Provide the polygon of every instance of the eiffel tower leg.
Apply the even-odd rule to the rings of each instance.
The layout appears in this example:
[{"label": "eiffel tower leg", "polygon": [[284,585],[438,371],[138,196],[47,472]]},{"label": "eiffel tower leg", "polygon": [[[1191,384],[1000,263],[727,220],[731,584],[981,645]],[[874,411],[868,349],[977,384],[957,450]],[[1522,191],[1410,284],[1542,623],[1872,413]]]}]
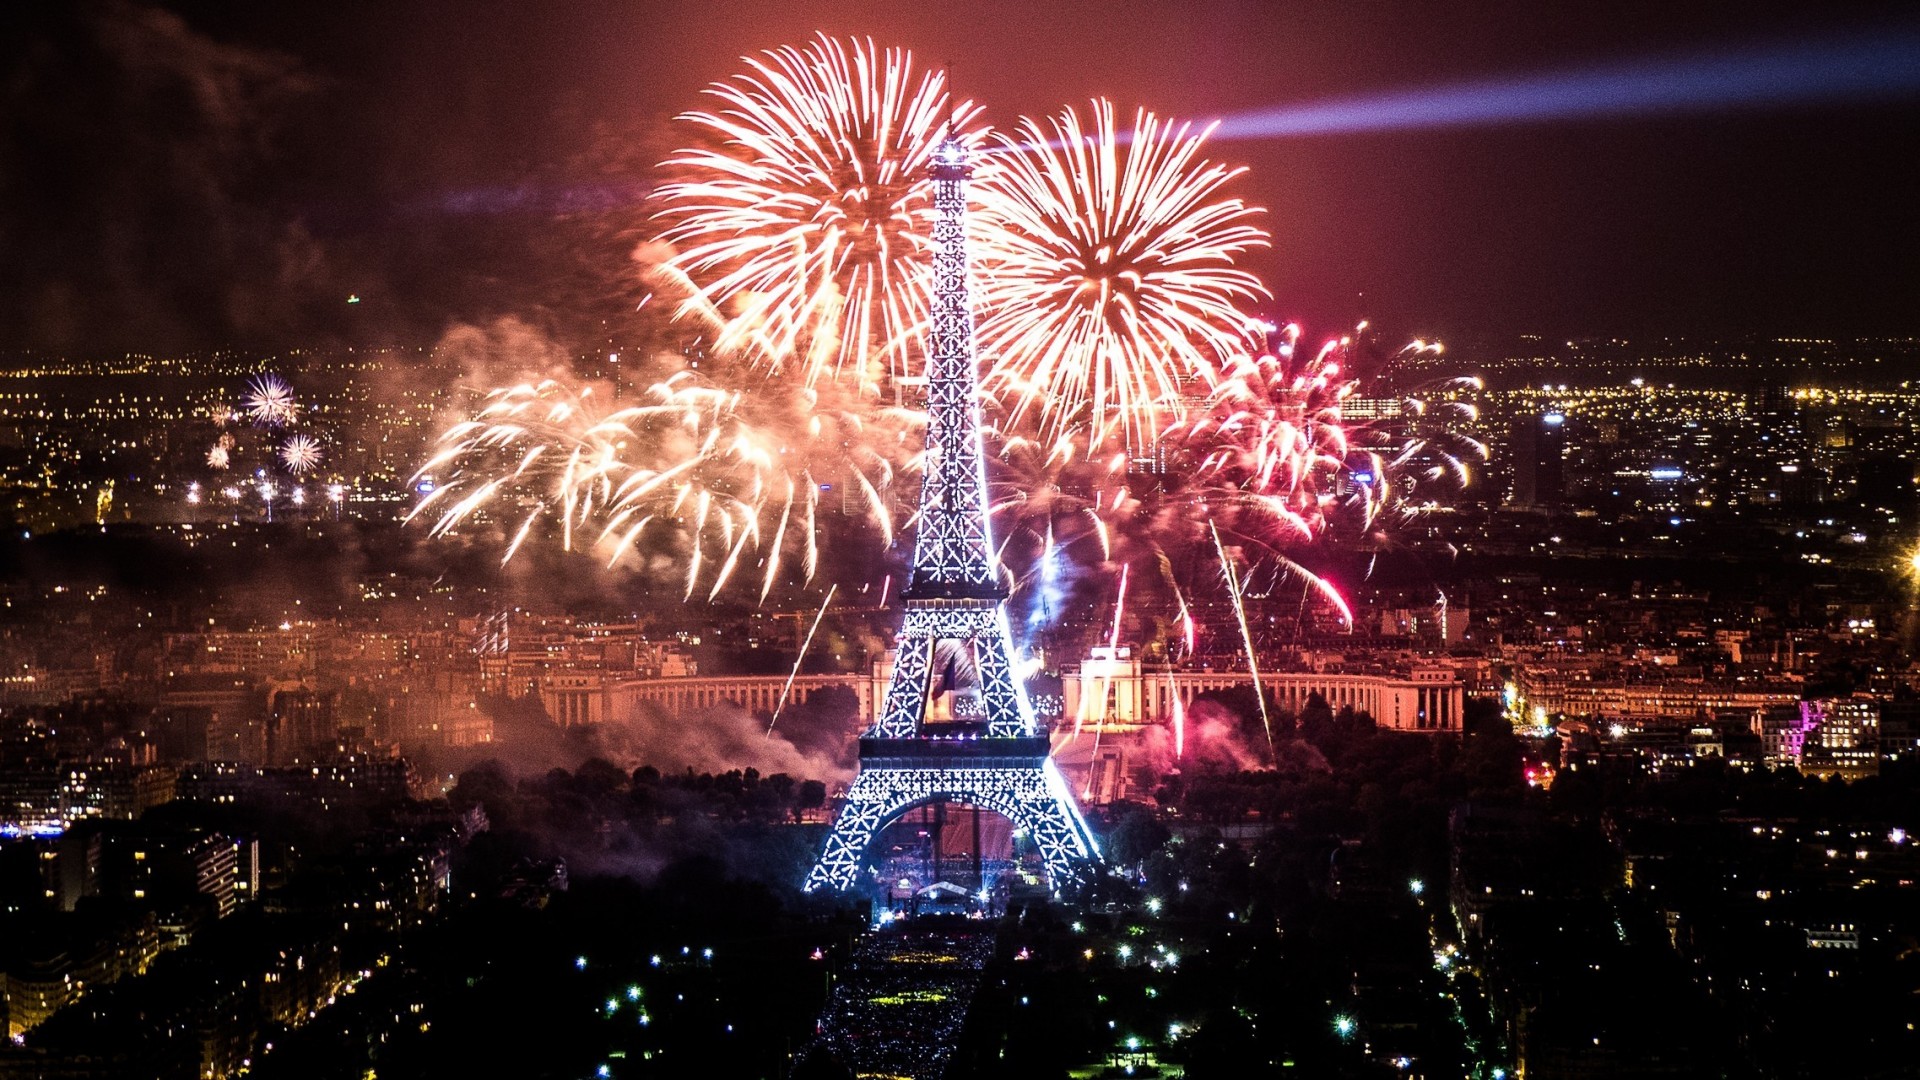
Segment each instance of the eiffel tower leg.
[{"label": "eiffel tower leg", "polygon": [[889,805],[887,773],[878,771],[864,771],[857,776],[833,825],[820,857],[811,870],[803,886],[803,891],[810,892],[823,887],[843,892],[857,884],[866,853],[880,827],[887,820]]},{"label": "eiffel tower leg", "polygon": [[871,735],[883,738],[912,738],[916,733],[925,711],[929,684],[931,656],[936,642],[930,637],[902,641],[896,655],[896,666],[887,687],[883,709]]},{"label": "eiffel tower leg", "polygon": [[1032,774],[1022,779],[1033,787],[1022,793],[1022,803],[1029,819],[1026,827],[1040,850],[1051,883],[1056,888],[1074,879],[1080,871],[1099,859],[1097,845],[1054,762],[1049,758]]},{"label": "eiffel tower leg", "polygon": [[979,667],[981,693],[989,721],[988,736],[996,738],[1020,737],[1032,734],[1032,712],[1024,691],[1015,678],[1011,669],[1010,644],[1003,611],[998,613],[999,631],[997,636],[983,636],[975,640],[975,651]]}]

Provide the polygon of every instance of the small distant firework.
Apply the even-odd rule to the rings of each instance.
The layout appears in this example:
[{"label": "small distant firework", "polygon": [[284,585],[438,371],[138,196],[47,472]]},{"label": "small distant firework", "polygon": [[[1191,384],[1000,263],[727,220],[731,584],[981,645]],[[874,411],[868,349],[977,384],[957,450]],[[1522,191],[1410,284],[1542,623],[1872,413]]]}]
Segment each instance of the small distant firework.
[{"label": "small distant firework", "polygon": [[217,427],[225,427],[231,425],[237,417],[236,411],[231,405],[224,402],[217,402],[208,407],[208,419]]},{"label": "small distant firework", "polygon": [[926,170],[932,151],[952,126],[970,143],[978,137],[968,127],[980,111],[971,102],[950,102],[942,73],[917,73],[909,52],[879,49],[870,39],[837,40],[823,35],[803,48],[784,47],[744,59],[750,71],[708,88],[717,108],[683,115],[704,143],[675,153],[666,164],[672,178],[657,190],[664,240],[681,249],[661,268],[698,294],[694,304],[722,314],[718,349],[750,355],[773,370],[798,367],[807,383],[845,375],[865,384],[901,372],[915,353],[928,307],[930,280],[925,261],[933,215]]},{"label": "small distant firework", "polygon": [[207,465],[216,470],[225,470],[230,467],[233,442],[231,435],[222,435],[207,452],[206,459]]},{"label": "small distant firework", "polygon": [[266,427],[281,427],[296,424],[301,407],[295,400],[290,386],[276,375],[264,373],[250,381],[247,393],[243,400],[243,409],[255,424]]},{"label": "small distant firework", "polygon": [[1268,244],[1268,236],[1256,223],[1262,211],[1225,192],[1243,170],[1210,162],[1199,156],[1209,131],[1139,111],[1128,130],[1119,126],[1111,102],[1095,101],[1090,124],[1070,108],[1045,122],[1023,117],[1013,135],[998,135],[977,189],[982,204],[979,350],[991,365],[984,386],[1001,400],[1015,426],[1031,413],[1048,439],[1081,430],[1090,449],[1118,436],[1134,447],[1152,441],[1191,385],[1223,358],[1247,349],[1248,321],[1242,311],[1269,295],[1258,279],[1235,265],[1240,255]]},{"label": "small distant firework", "polygon": [[288,438],[279,451],[279,457],[287,469],[296,476],[306,474],[321,464],[324,454],[321,444],[316,440],[304,434],[295,434]]}]

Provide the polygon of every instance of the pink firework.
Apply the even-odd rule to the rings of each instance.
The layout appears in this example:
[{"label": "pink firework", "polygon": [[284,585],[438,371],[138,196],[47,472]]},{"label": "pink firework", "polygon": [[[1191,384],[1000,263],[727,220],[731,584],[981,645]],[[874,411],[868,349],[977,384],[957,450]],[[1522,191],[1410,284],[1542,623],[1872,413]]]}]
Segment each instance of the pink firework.
[{"label": "pink firework", "polygon": [[1239,531],[1277,546],[1315,539],[1327,525],[1328,511],[1337,500],[1336,486],[1348,472],[1352,445],[1343,416],[1343,404],[1358,384],[1344,369],[1342,341],[1332,341],[1315,354],[1297,349],[1298,327],[1287,326],[1270,352],[1230,359],[1218,373],[1203,410],[1170,433],[1199,456],[1197,478],[1211,496],[1231,506],[1242,523]]}]

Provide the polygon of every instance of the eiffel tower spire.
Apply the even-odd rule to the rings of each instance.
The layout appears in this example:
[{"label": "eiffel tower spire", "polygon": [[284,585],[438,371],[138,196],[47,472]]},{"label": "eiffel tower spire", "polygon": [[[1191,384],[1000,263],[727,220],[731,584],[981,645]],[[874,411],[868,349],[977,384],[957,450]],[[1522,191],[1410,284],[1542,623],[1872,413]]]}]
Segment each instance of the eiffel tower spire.
[{"label": "eiffel tower spire", "polygon": [[[990,810],[1008,817],[1037,847],[1056,886],[1098,860],[1097,847],[1050,755],[1049,742],[1014,671],[1004,599],[990,535],[965,239],[966,183],[971,172],[966,145],[951,132],[935,153],[934,300],[928,378],[928,452],[920,501],[919,528],[894,667],[878,719],[860,741],[861,767],[805,888],[849,889],[859,881],[867,849],[878,830],[914,807],[952,801]],[[927,731],[929,700],[944,694],[955,722]],[[974,683],[964,698],[954,672],[969,673]]]},{"label": "eiffel tower spire", "polygon": [[936,215],[933,238],[934,289],[931,316],[932,351],[927,366],[928,454],[919,506],[920,520],[910,581],[902,596],[909,598],[1004,600],[1006,593],[996,571],[986,510],[988,506],[980,425],[979,384],[968,289],[965,236],[966,184],[971,172],[966,146],[950,136],[936,151],[932,170]]}]

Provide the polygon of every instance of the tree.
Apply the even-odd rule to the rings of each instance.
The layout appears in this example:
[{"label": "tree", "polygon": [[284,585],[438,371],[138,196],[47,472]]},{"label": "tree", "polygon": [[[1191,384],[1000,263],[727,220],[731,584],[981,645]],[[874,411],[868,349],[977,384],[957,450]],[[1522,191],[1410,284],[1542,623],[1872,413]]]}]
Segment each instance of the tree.
[{"label": "tree", "polygon": [[826,800],[826,786],[822,781],[811,779],[801,782],[798,789],[797,802],[798,807],[803,810],[816,810],[824,807]]},{"label": "tree", "polygon": [[1136,865],[1156,852],[1171,838],[1171,833],[1154,814],[1143,807],[1129,806],[1116,811],[1115,821],[1106,838],[1106,852],[1114,862],[1124,866]]}]

